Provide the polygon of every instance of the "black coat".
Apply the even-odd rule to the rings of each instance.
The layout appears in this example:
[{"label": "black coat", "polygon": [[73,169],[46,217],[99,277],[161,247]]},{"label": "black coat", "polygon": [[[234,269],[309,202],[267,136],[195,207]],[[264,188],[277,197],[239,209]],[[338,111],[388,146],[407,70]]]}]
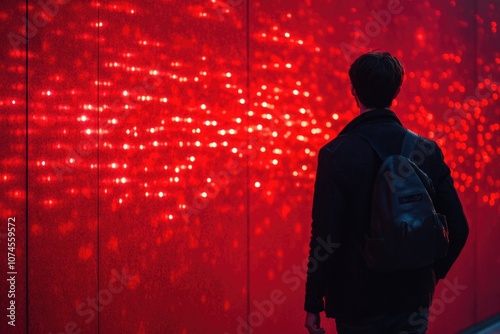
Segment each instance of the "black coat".
[{"label": "black coat", "polygon": [[305,311],[316,313],[325,310],[328,317],[342,318],[344,319],[373,316],[397,312],[414,311],[430,305],[437,280],[444,277],[458,256],[464,245],[468,235],[468,225],[448,167],[444,161],[442,152],[434,141],[425,139],[426,156],[423,162],[418,163],[419,167],[432,179],[436,193],[434,204],[436,211],[446,216],[449,228],[450,247],[446,258],[433,266],[417,270],[387,274],[378,273],[368,268],[365,263],[360,251],[368,226],[373,186],[378,169],[381,163],[380,159],[366,141],[352,131],[361,131],[379,142],[379,146],[387,147],[387,154],[399,154],[406,130],[393,112],[386,109],[376,109],[359,115],[344,128],[339,135],[320,150],[314,193],[312,219],[312,234],[310,244],[310,258],[306,286]]}]

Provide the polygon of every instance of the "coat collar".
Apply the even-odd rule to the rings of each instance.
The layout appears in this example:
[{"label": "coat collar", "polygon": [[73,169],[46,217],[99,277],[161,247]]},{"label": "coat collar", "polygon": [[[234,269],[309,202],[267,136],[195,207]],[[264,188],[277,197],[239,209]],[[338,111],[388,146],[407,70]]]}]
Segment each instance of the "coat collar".
[{"label": "coat collar", "polygon": [[377,123],[383,121],[393,121],[402,126],[402,124],[394,112],[388,109],[381,108],[377,109],[374,109],[359,115],[349,122],[339,134],[340,135],[348,133],[353,131],[357,128],[363,125],[371,123]]}]

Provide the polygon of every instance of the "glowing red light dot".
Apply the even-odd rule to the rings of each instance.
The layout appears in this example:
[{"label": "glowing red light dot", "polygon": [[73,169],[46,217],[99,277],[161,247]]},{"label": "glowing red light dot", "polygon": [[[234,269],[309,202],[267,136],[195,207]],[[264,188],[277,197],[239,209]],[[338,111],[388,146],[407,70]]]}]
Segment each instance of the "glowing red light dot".
[{"label": "glowing red light dot", "polygon": [[88,246],[81,246],[78,251],[78,255],[80,259],[85,261],[89,259],[92,256],[93,252],[92,247]]},{"label": "glowing red light dot", "polygon": [[37,235],[41,233],[42,231],[42,226],[39,224],[32,224],[31,227],[31,233],[35,235]]}]

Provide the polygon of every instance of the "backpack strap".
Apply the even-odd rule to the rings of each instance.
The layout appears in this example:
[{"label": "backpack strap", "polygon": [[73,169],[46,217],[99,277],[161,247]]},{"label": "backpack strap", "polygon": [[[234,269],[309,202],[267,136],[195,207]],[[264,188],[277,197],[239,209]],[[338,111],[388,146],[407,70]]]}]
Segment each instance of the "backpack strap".
[{"label": "backpack strap", "polygon": [[418,135],[410,130],[407,130],[407,131],[404,138],[401,151],[401,155],[407,158],[410,158],[410,156],[417,144],[418,138],[419,140],[419,135]]},{"label": "backpack strap", "polygon": [[[401,153],[401,155],[407,158],[411,161],[411,156],[418,142],[421,137],[417,134],[411,131],[412,130],[407,130],[403,142]],[[431,179],[417,166],[418,174],[426,188],[432,200],[435,201],[436,193],[434,188],[432,179]],[[427,180],[429,182],[423,182]]]}]

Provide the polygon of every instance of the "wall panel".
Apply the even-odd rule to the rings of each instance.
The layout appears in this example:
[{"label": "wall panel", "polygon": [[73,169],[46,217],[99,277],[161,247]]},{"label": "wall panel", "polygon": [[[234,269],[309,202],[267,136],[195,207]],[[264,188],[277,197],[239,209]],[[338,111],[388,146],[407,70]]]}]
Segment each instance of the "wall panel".
[{"label": "wall panel", "polygon": [[498,104],[500,81],[500,53],[496,46],[498,39],[497,27],[500,17],[500,9],[498,3],[478,1],[477,6],[477,70],[478,80],[474,95],[479,102],[477,107],[474,111],[477,122],[477,148],[475,159],[477,180],[476,198],[478,210],[476,219],[477,237],[477,296],[476,320],[481,320],[498,313],[500,309],[500,288],[497,282],[500,275],[500,247],[496,238],[500,234],[499,195],[500,176],[498,168],[499,142],[498,135],[500,120],[500,109]]},{"label": "wall panel", "polygon": [[3,60],[0,64],[1,87],[0,92],[0,150],[0,208],[1,218],[0,233],[0,256],[1,260],[0,287],[1,294],[0,307],[5,312],[0,327],[0,332],[23,333],[26,329],[26,197],[26,46],[23,31],[25,24],[22,20],[26,15],[26,7],[22,1],[12,2],[12,6],[0,8],[0,34],[6,38],[5,42],[0,45],[0,53]]},{"label": "wall panel", "polygon": [[100,287],[105,288],[113,279],[113,270],[126,272],[128,282],[103,310],[101,320],[101,332],[144,333],[196,333],[202,329],[207,333],[236,332],[239,316],[246,317],[247,268],[246,137],[244,125],[246,121],[246,5],[219,6],[206,2],[117,2],[105,1],[100,8],[100,58],[99,67],[101,123],[100,152],[100,220],[101,232]]},{"label": "wall panel", "polygon": [[97,230],[97,210],[98,202],[96,188],[98,183],[97,164],[97,87],[97,7],[80,2],[54,3],[49,7],[43,7],[35,1],[29,1],[30,13],[27,19],[39,28],[28,41],[28,145],[29,259],[29,331],[41,333],[56,333],[78,329],[91,333],[97,333],[98,321],[88,321],[82,314],[91,310],[93,301],[97,296],[97,259],[98,255]]}]

